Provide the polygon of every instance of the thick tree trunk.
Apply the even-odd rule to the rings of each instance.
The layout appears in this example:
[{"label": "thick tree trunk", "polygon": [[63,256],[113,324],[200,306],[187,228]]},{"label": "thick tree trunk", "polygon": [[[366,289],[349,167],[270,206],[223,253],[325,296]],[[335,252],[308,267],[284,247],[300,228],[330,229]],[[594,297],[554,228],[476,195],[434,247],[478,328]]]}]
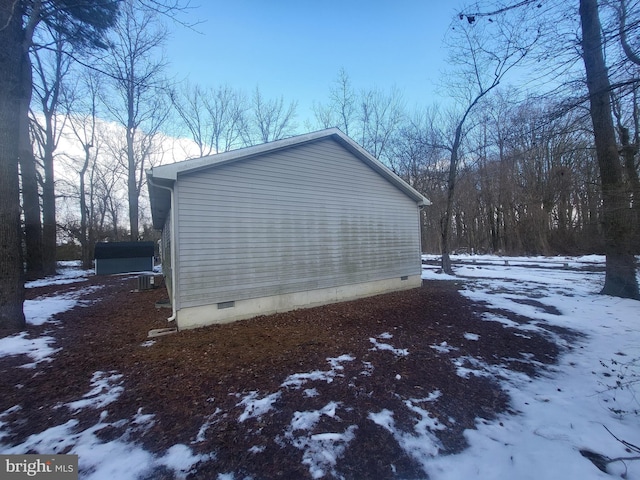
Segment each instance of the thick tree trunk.
[{"label": "thick tree trunk", "polygon": [[628,189],[625,187],[615,134],[611,110],[610,84],[603,54],[601,31],[597,0],[580,0],[580,13],[582,28],[582,38],[583,56],[590,99],[590,112],[593,125],[596,153],[600,171],[602,191],[603,230],[605,239],[606,269],[605,284],[601,293],[626,298],[640,298],[636,276],[635,258],[631,247],[632,231],[630,223],[630,211]]},{"label": "thick tree trunk", "polygon": [[24,291],[23,270],[21,250],[19,176],[18,162],[19,152],[20,124],[19,120],[21,95],[22,39],[22,17],[15,13],[15,2],[11,0],[0,0],[0,46],[0,69],[1,73],[0,78],[0,329],[17,329],[25,327],[25,319],[23,311]]},{"label": "thick tree trunk", "polygon": [[632,227],[632,244],[636,248],[631,252],[634,254],[640,254],[640,178],[636,169],[635,160],[639,147],[638,142],[630,143],[629,133],[626,129],[621,132],[622,153],[624,160],[624,166],[630,186],[632,197],[631,223]]},{"label": "thick tree trunk", "polygon": [[28,278],[37,278],[43,275],[42,226],[37,171],[29,129],[29,107],[31,99],[32,72],[28,49],[25,45],[21,45],[22,54],[21,83],[22,89],[21,94],[19,116],[19,160],[22,183],[22,194],[25,243],[25,259]]}]

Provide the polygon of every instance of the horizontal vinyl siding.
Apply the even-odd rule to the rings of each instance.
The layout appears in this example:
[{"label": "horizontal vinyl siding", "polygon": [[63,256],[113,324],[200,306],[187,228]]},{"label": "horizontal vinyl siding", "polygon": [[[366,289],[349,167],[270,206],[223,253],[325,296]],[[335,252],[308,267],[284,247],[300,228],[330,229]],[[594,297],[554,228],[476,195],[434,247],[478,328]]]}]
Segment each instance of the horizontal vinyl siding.
[{"label": "horizontal vinyl siding", "polygon": [[177,210],[179,229],[179,278],[180,306],[187,307],[267,296],[390,278],[420,273],[418,209],[415,202],[334,141],[325,140],[189,174],[179,178]]}]

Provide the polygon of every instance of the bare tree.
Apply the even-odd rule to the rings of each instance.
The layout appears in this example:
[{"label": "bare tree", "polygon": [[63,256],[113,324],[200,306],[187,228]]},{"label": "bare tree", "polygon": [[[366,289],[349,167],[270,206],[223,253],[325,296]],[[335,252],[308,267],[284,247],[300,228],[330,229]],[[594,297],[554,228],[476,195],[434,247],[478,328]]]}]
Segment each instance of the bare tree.
[{"label": "bare tree", "polygon": [[97,127],[98,115],[97,106],[99,97],[100,77],[96,72],[85,70],[78,79],[73,89],[69,88],[65,90],[65,102],[69,118],[67,123],[72,132],[73,138],[81,145],[82,156],[78,158],[70,158],[73,166],[72,170],[78,173],[77,196],[80,214],[80,221],[77,229],[71,233],[80,242],[82,267],[86,269],[91,267],[93,255],[93,246],[96,241],[95,200],[94,194],[95,186],[92,182],[87,182],[95,168],[101,145],[101,141]]},{"label": "bare tree", "polygon": [[24,222],[25,260],[27,277],[36,278],[42,276],[44,268],[43,263],[42,228],[39,183],[39,174],[33,150],[32,137],[32,127],[34,126],[29,117],[29,109],[32,97],[32,71],[30,58],[26,54],[22,69],[22,86],[24,90],[21,96],[19,123],[20,128],[19,147],[19,154],[22,206]]},{"label": "bare tree", "polygon": [[[640,28],[640,14],[637,1],[619,0],[615,9],[614,22],[617,22],[617,29],[621,50],[619,65],[615,70],[617,74],[614,82],[621,85],[612,91],[612,109],[616,122],[616,129],[621,146],[624,174],[629,184],[630,195],[632,207],[631,218],[634,230],[632,242],[636,246],[640,245],[640,112],[638,92],[640,88],[640,44],[637,39]],[[639,254],[639,249],[632,253]],[[615,23],[610,29],[615,29]]]},{"label": "bare tree", "polygon": [[401,92],[397,88],[393,88],[386,92],[376,88],[364,89],[357,93],[353,88],[349,76],[342,67],[329,91],[329,101],[325,104],[314,104],[314,111],[317,124],[322,128],[337,127],[357,141],[370,153],[375,157],[390,165],[392,161],[389,154],[394,135],[398,134],[405,116],[405,107]]},{"label": "bare tree", "polygon": [[[16,120],[19,125],[19,145],[18,156],[20,167],[20,175],[24,224],[25,256],[27,275],[33,279],[43,275],[42,226],[38,180],[38,174],[32,145],[31,124],[29,117],[29,111],[32,97],[33,75],[30,53],[36,28],[40,22],[38,18],[40,8],[34,8],[33,14],[27,16],[23,30],[23,36],[20,40],[21,63],[18,67],[21,75],[19,113]],[[21,12],[19,16],[21,22],[26,12]]]},{"label": "bare tree", "polygon": [[376,88],[361,92],[357,121],[358,138],[361,145],[376,158],[389,163],[388,155],[393,138],[397,133],[405,116],[403,99],[401,92],[393,87],[388,94]]},{"label": "bare tree", "polygon": [[198,147],[200,156],[205,156],[213,153],[224,152],[241,146],[242,138],[246,131],[247,125],[246,113],[247,109],[247,102],[242,92],[235,90],[228,86],[221,86],[216,89],[205,89],[197,85],[193,86],[186,84],[181,90],[172,92],[171,98],[174,108],[187,131]]},{"label": "bare tree", "polygon": [[[111,126],[98,120],[95,131],[95,143],[90,149],[91,158],[86,174],[86,197],[88,248],[91,252],[96,241],[122,241],[129,238],[126,226],[126,216],[122,213],[127,211],[127,196],[126,192],[127,176],[126,168],[114,155],[112,151],[114,135],[118,135]],[[79,229],[75,230],[75,235],[79,235]],[[76,161],[84,159],[77,157]]]},{"label": "bare tree", "polygon": [[628,197],[621,169],[615,132],[612,116],[611,87],[604,58],[603,45],[597,0],[580,0],[580,15],[582,30],[582,49],[589,94],[591,119],[593,124],[594,138],[601,178],[603,202],[603,216],[607,263],[605,281],[602,293],[626,298],[640,298],[636,277],[635,260],[631,244],[632,234],[630,222]]},{"label": "bare tree", "polygon": [[[632,194],[625,181],[620,162],[616,133],[612,118],[612,90],[618,86],[638,84],[637,75],[631,75],[631,79],[622,79],[618,74],[627,70],[624,60],[610,65],[614,67],[614,76],[619,80],[612,84],[604,53],[606,47],[619,42],[627,61],[634,65],[638,64],[637,49],[629,43],[629,32],[637,29],[640,24],[629,21],[628,0],[613,2],[618,5],[617,28],[602,29],[598,0],[579,0],[579,25],[581,36],[580,44],[588,94],[589,111],[592,123],[602,196],[602,221],[607,261],[605,284],[602,293],[624,297],[639,298],[635,260],[632,247],[633,217],[630,213]],[[473,24],[479,18],[492,18],[497,14],[523,8],[540,7],[542,3],[532,0],[525,0],[515,3],[509,3],[494,11],[460,15],[465,18]],[[559,24],[565,16],[563,7],[562,13],[556,10],[556,15],[547,19],[547,24]],[[569,51],[577,50],[570,43],[564,50]],[[579,106],[583,101],[579,100],[574,103]]]},{"label": "bare tree", "polygon": [[159,21],[156,10],[137,6],[133,0],[127,0],[121,3],[121,13],[115,26],[110,53],[104,60],[103,68],[111,78],[111,90],[105,90],[104,104],[112,116],[124,129],[126,144],[123,159],[127,168],[127,184],[130,236],[131,240],[137,240],[139,233],[139,202],[141,191],[145,178],[144,172],[149,163],[154,146],[154,137],[167,118],[169,111],[165,98],[165,83],[162,75],[165,64],[162,60],[156,60],[156,53],[168,36],[165,29]]},{"label": "bare tree", "polygon": [[344,68],[340,68],[337,77],[330,89],[329,94],[329,101],[326,105],[318,104],[314,104],[314,113],[318,124],[323,128],[327,128],[336,127],[343,131],[346,135],[350,135],[350,131],[356,119],[357,105],[357,96],[351,85],[351,81],[348,74]]},{"label": "bare tree", "polygon": [[470,20],[458,25],[455,30],[454,49],[451,64],[457,67],[457,77],[460,81],[457,86],[455,96],[458,106],[456,118],[453,122],[453,130],[449,141],[438,146],[448,151],[450,155],[447,185],[447,203],[441,223],[441,240],[442,268],[446,273],[453,274],[450,259],[450,233],[453,214],[454,194],[461,154],[461,148],[470,115],[484,97],[498,86],[511,69],[522,63],[526,55],[537,40],[537,36],[530,37],[521,31],[523,26],[518,23],[504,22],[493,23],[498,28],[489,28],[487,23],[480,25]]},{"label": "bare tree", "polygon": [[297,102],[291,102],[286,106],[283,97],[269,100],[264,98],[258,86],[252,95],[251,107],[248,122],[249,127],[245,135],[245,144],[250,145],[258,143],[264,143],[285,138],[294,134],[296,126],[294,122],[296,114]]},{"label": "bare tree", "polygon": [[[599,193],[588,165],[591,158],[585,122],[582,113],[575,111],[557,116],[557,104],[549,99],[531,98],[515,103],[498,90],[484,110],[481,127],[475,131],[484,133],[485,138],[474,138],[478,150],[482,149],[478,164],[479,183],[489,212],[493,212],[489,217],[493,251],[498,249],[511,253],[571,253],[576,251],[579,237],[591,227],[589,218],[592,206],[582,203],[590,195],[598,199]],[[597,243],[593,243],[593,248],[598,249]],[[595,234],[593,242],[599,238]]]},{"label": "bare tree", "polygon": [[438,143],[434,138],[440,132],[436,125],[439,119],[439,112],[437,108],[433,107],[428,109],[415,112],[412,116],[406,118],[394,138],[392,146],[392,152],[389,156],[391,169],[413,187],[429,198],[431,205],[421,213],[422,231],[422,251],[434,252],[439,250],[440,241],[438,233],[439,227],[437,220],[441,217],[446,201],[446,161],[440,149],[433,147]]},{"label": "bare tree", "polygon": [[22,117],[15,114],[20,111],[22,98],[21,92],[22,78],[21,74],[24,58],[21,40],[23,35],[22,16],[12,14],[13,1],[3,0],[0,4],[0,44],[4,45],[0,50],[0,63],[3,73],[0,77],[0,328],[20,328],[26,323],[22,307],[24,299],[22,257],[21,253],[19,173],[18,162],[20,147],[20,126],[19,121]]},{"label": "bare tree", "polygon": [[628,60],[639,66],[640,64],[640,53],[637,51],[638,45],[633,45],[629,38],[630,34],[634,32],[636,33],[639,26],[637,17],[640,12],[637,11],[637,1],[634,6],[635,8],[635,18],[631,18],[631,13],[628,8],[629,4],[629,0],[619,0],[618,11],[618,32],[621,46]]},{"label": "bare tree", "polygon": [[32,116],[36,143],[39,148],[39,158],[42,164],[42,241],[43,275],[55,274],[56,269],[57,228],[56,223],[56,203],[54,161],[55,154],[63,127],[65,116],[59,114],[61,94],[64,79],[69,71],[71,60],[69,43],[55,23],[41,30],[38,39],[40,45],[33,49],[32,57],[34,75],[33,88],[37,111]]},{"label": "bare tree", "polygon": [[515,166],[514,157],[507,154],[508,141],[511,134],[509,121],[513,110],[510,100],[510,93],[496,91],[494,95],[485,102],[483,110],[480,114],[481,124],[478,129],[476,145],[471,147],[478,152],[477,172],[480,191],[479,206],[479,217],[484,219],[486,244],[474,245],[475,251],[483,251],[499,252],[507,250],[507,241],[516,241],[515,231],[507,235],[507,229],[513,225],[514,196],[516,187],[514,170]]},{"label": "bare tree", "polygon": [[123,231],[122,223],[121,212],[126,210],[127,204],[127,198],[121,194],[122,186],[127,182],[127,174],[122,169],[118,161],[115,161],[112,156],[106,155],[102,162],[97,162],[91,173],[91,184],[95,190],[94,195],[95,200],[99,205],[100,210],[104,216],[100,231],[104,233],[104,239],[108,239],[112,241],[121,241],[126,239],[126,235]]},{"label": "bare tree", "polygon": [[[598,233],[600,215],[598,207],[601,201],[597,172],[593,167],[591,144],[583,113],[576,111],[558,117],[556,104],[548,99],[532,98],[521,102],[513,90],[493,90],[473,113],[470,122],[475,128],[469,129],[465,137],[454,197],[450,244],[452,250],[465,249],[469,251],[548,254],[553,253],[575,254],[601,251],[603,246]],[[413,116],[406,122],[395,139],[391,165],[394,171],[413,186],[428,195],[432,203],[423,219],[423,249],[435,253],[440,250],[438,219],[443,218],[447,202],[447,184],[450,152],[440,147],[449,134],[442,127],[448,117],[442,118],[434,108]]]},{"label": "bare tree", "polygon": [[98,45],[105,31],[111,26],[118,8],[118,3],[108,2],[97,5],[93,2],[79,0],[71,5],[66,2],[54,1],[46,2],[0,0],[0,43],[2,47],[0,57],[0,68],[3,72],[0,84],[0,163],[0,256],[0,328],[20,328],[26,323],[22,308],[24,293],[20,234],[20,203],[18,169],[18,160],[30,163],[30,158],[22,158],[28,151],[27,138],[28,111],[31,87],[31,66],[28,53],[32,45],[34,32],[40,24],[52,22],[53,16],[62,16],[65,21],[58,23],[59,27],[72,42]]}]

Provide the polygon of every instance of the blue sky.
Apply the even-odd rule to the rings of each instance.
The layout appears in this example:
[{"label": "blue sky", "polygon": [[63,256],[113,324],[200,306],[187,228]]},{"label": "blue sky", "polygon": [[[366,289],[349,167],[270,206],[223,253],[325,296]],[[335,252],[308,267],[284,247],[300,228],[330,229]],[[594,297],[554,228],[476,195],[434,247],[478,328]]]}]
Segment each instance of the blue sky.
[{"label": "blue sky", "polygon": [[172,76],[205,86],[227,84],[250,93],[257,85],[267,98],[283,96],[286,101],[298,100],[298,124],[312,116],[311,109],[313,102],[325,102],[332,82],[336,79],[339,69],[344,68],[356,89],[380,88],[388,91],[393,85],[402,91],[408,107],[433,104],[436,100],[436,84],[440,80],[446,54],[441,44],[460,3],[428,0],[369,1],[355,0],[271,0],[235,0],[231,1],[203,1],[201,6],[191,12],[190,17],[202,22],[196,28],[200,34],[177,26],[166,48]]}]

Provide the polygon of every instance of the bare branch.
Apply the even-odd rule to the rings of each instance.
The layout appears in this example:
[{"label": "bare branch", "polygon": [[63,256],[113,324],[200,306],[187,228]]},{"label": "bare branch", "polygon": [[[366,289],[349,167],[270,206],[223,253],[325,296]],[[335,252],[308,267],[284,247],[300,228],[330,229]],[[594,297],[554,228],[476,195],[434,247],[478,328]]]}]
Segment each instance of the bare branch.
[{"label": "bare branch", "polygon": [[628,42],[627,35],[627,15],[626,0],[620,0],[619,17],[619,33],[621,45],[628,59],[637,65],[640,65],[640,56],[635,52],[633,50]]}]

